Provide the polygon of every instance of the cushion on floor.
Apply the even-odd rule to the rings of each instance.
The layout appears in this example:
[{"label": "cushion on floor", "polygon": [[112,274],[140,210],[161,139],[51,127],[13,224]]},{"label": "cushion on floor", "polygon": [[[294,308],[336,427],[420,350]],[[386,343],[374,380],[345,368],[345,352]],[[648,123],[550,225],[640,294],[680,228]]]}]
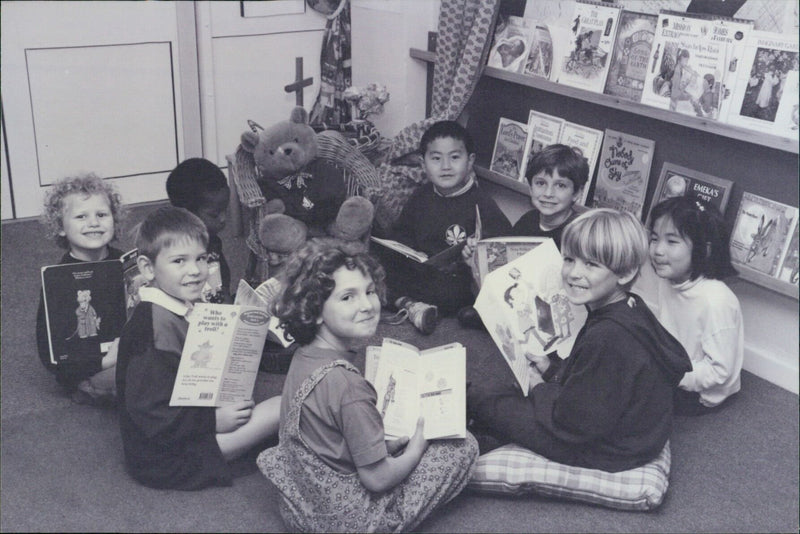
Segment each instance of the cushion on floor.
[{"label": "cushion on floor", "polygon": [[661,453],[652,461],[638,468],[614,473],[560,464],[515,444],[506,445],[479,457],[475,470],[468,487],[475,491],[498,494],[522,495],[532,493],[548,496],[581,501],[623,510],[651,510],[660,506],[667,491],[671,459],[670,447],[668,441]]}]

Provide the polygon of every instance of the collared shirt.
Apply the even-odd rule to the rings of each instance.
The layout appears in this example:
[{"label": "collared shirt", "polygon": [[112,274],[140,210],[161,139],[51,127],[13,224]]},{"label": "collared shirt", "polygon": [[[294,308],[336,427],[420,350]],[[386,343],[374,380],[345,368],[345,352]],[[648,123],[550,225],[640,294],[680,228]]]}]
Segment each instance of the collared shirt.
[{"label": "collared shirt", "polygon": [[475,182],[475,176],[474,171],[470,171],[468,175],[467,180],[463,186],[456,191],[448,194],[444,194],[439,191],[435,185],[434,185],[433,189],[436,194],[442,197],[446,198],[450,198],[459,196],[464,194],[469,191],[472,186]]},{"label": "collared shirt", "polygon": [[177,315],[187,318],[187,321],[192,308],[186,303],[175,298],[158,288],[144,286],[139,289],[139,296],[141,301],[156,304]]}]

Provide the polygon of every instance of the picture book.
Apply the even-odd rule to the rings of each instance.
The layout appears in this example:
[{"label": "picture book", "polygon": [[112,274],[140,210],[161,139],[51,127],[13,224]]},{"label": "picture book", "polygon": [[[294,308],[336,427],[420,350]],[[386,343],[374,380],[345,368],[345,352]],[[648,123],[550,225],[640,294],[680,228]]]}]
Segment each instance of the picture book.
[{"label": "picture book", "polygon": [[269,316],[262,308],[227,304],[197,303],[189,316],[189,325],[169,406],[188,406],[217,407],[252,399],[253,392],[268,328]]},{"label": "picture book", "polygon": [[798,208],[777,202],[745,191],[739,206],[731,237],[731,259],[736,267],[742,266],[770,276],[776,276],[782,259],[791,243],[793,226],[797,218]]},{"label": "picture book", "polygon": [[385,256],[386,252],[394,253],[395,257],[399,256],[407,258],[416,263],[432,267],[442,267],[450,264],[460,258],[461,252],[464,246],[465,240],[457,243],[430,257],[426,253],[414,249],[404,244],[394,240],[379,238],[372,236],[370,238],[372,242],[380,245],[380,248],[374,250],[379,254]]},{"label": "picture book", "polygon": [[606,207],[632,213],[641,219],[644,202],[656,143],[652,140],[613,130],[606,129],[600,154],[597,177],[591,207]]},{"label": "picture book", "polygon": [[583,155],[587,160],[589,168],[589,177],[587,182],[584,187],[582,197],[578,203],[585,206],[586,204],[603,139],[603,131],[594,129],[589,127],[565,121],[564,125],[562,129],[559,142],[571,147]]},{"label": "picture book", "polygon": [[660,176],[650,206],[650,211],[656,205],[666,199],[679,196],[691,196],[707,202],[713,205],[724,215],[733,185],[732,181],[714,176],[667,162],[665,162],[662,167]]},{"label": "picture book", "polygon": [[568,300],[563,288],[561,274],[562,258],[553,240],[548,238],[543,243],[516,259],[487,274],[474,305],[492,338],[510,367],[523,392],[527,397],[529,386],[529,362],[525,354],[543,355],[556,351],[562,359],[569,355],[577,334],[585,322],[587,313],[583,306],[575,306]]},{"label": "picture book", "polygon": [[138,253],[135,249],[123,255],[120,259],[66,264],[41,267],[43,297],[51,363],[57,364],[68,359],[70,354],[97,354],[99,359],[106,353],[115,339],[120,335],[122,328],[138,302],[138,289],[147,282],[139,272],[136,260]]},{"label": "picture book", "polygon": [[731,99],[727,120],[730,124],[783,137],[798,139],[798,111],[797,88],[798,56],[798,35],[756,31],[752,31],[743,51],[743,60]]},{"label": "picture book", "polygon": [[536,22],[532,33],[532,39],[529,54],[522,73],[529,76],[540,77],[549,80],[553,69],[553,42],[550,31],[547,24]]},{"label": "picture book", "polygon": [[798,248],[798,242],[800,227],[795,219],[794,230],[791,234],[791,238],[783,254],[783,257],[780,262],[780,268],[778,272],[777,277],[781,280],[797,286],[800,279],[800,252]]},{"label": "picture book", "polygon": [[254,289],[244,280],[240,280],[235,299],[234,304],[245,306],[257,307],[264,311],[269,317],[267,340],[280,344],[284,347],[288,347],[294,342],[294,338],[280,325],[280,320],[273,313],[273,306],[281,291],[281,284],[277,278],[270,278]]},{"label": "picture book", "polygon": [[661,11],[657,21],[656,31],[652,47],[653,51],[647,72],[641,102],[650,106],[704,118],[719,119],[720,96],[728,46],[727,42],[712,40],[718,21],[671,11]]},{"label": "picture book", "polygon": [[527,125],[507,118],[500,117],[490,168],[491,170],[514,180],[518,179],[520,175],[524,149],[527,135]]},{"label": "picture book", "polygon": [[714,28],[713,40],[727,43],[726,56],[720,96],[720,108],[718,120],[725,121],[730,112],[733,94],[744,60],[744,54],[750,35],[754,30],[754,21],[736,19],[720,18]]},{"label": "picture book", "polygon": [[620,5],[579,0],[575,3],[571,28],[571,39],[565,55],[561,57],[560,70],[555,80],[559,83],[602,94],[606,82],[621,9]]},{"label": "picture book", "polygon": [[487,274],[530,251],[548,239],[542,237],[508,236],[484,239],[477,242],[474,253],[477,266],[479,287]]},{"label": "picture book", "polygon": [[504,25],[496,32],[494,41],[487,60],[487,66],[494,67],[514,72],[521,72],[528,57],[532,40],[535,21],[516,16],[509,16]]},{"label": "picture book", "polygon": [[640,102],[650,57],[651,48],[656,29],[657,15],[623,10],[620,16],[616,39],[611,57],[609,69],[604,90],[604,94],[616,96],[636,102]]},{"label": "picture book", "polygon": [[527,183],[526,176],[528,162],[533,154],[538,152],[545,147],[559,142],[562,130],[565,122],[563,118],[557,117],[543,113],[530,109],[527,126],[527,135],[523,152],[523,158],[520,170],[519,179],[522,183]]},{"label": "picture book", "polygon": [[385,338],[381,347],[368,347],[364,376],[373,384],[377,393],[377,407],[383,420],[386,438],[413,436],[419,416],[424,416],[424,439],[446,439],[466,437],[466,349],[458,342],[423,350],[395,339]]}]

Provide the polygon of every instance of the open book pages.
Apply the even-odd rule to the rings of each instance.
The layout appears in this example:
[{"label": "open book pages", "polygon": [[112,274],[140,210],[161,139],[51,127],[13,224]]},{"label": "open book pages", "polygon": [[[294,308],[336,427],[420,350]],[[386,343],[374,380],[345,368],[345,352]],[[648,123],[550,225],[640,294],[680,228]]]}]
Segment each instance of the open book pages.
[{"label": "open book pages", "polygon": [[525,355],[543,355],[556,351],[562,359],[569,355],[578,332],[585,322],[587,313],[584,307],[573,305],[567,298],[563,288],[561,274],[562,258],[553,240],[548,239],[532,250],[487,274],[474,305],[487,329],[515,375],[526,396],[529,388],[529,361]]},{"label": "open book pages", "polygon": [[519,236],[509,236],[485,239],[477,242],[475,250],[475,262],[478,276],[479,288],[487,274],[523,255],[543,243],[550,238]]},{"label": "open book pages", "polygon": [[382,347],[367,347],[365,377],[373,384],[377,393],[378,409],[381,414],[387,439],[414,435],[419,416],[424,417],[424,438],[431,439],[462,438],[466,436],[466,349],[458,342],[421,351],[412,345],[385,337]]},{"label": "open book pages", "polygon": [[388,239],[384,239],[371,236],[370,239],[374,242],[396,251],[404,255],[421,263],[428,261],[428,255],[423,252],[414,249],[404,244],[394,240]]}]

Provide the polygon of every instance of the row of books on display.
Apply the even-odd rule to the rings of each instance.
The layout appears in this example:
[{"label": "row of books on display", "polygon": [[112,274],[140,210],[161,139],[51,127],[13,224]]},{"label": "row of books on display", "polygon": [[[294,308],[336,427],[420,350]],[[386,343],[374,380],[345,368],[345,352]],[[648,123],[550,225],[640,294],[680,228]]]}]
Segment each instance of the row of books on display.
[{"label": "row of books on display", "polygon": [[498,22],[487,65],[522,74],[675,112],[717,121],[790,139],[798,139],[798,35],[755,30],[753,21],[718,16],[662,10],[658,15],[631,11],[618,4],[600,3],[578,0],[568,26],[558,21],[510,16]]},{"label": "row of books on display", "polygon": [[[588,161],[590,178],[597,172],[591,200],[587,196],[593,185],[587,182],[579,203],[588,207],[605,207],[631,212],[641,219],[656,145],[652,140],[609,129],[603,131],[568,122],[561,118],[530,110],[528,124],[501,117],[489,170],[511,179],[526,183],[525,170],[531,157],[542,148],[555,143],[566,144],[581,152]],[[742,196],[731,238],[731,254],[736,265],[797,286],[798,282],[797,208],[746,192]],[[691,195],[710,203],[725,214],[733,186],[733,181],[664,161],[650,206],[674,196]]]}]

